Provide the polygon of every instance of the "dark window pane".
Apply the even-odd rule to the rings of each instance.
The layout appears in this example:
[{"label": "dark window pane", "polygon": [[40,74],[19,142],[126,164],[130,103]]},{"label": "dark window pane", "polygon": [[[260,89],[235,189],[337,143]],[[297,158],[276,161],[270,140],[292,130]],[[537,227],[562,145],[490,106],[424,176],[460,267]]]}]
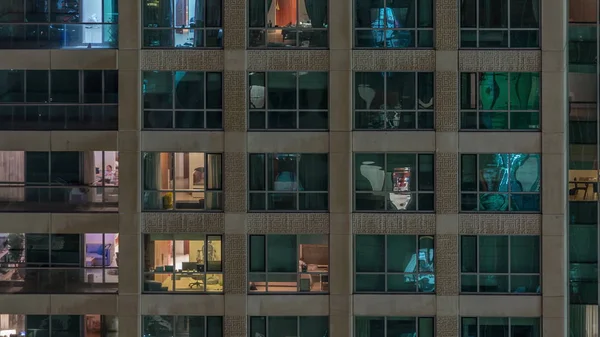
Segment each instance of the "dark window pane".
[{"label": "dark window pane", "polygon": [[272,129],[295,129],[297,126],[297,115],[296,111],[269,111],[268,114],[268,119],[267,128]]},{"label": "dark window pane", "polygon": [[143,72],[143,79],[144,109],[173,109],[173,74],[170,72]]},{"label": "dark window pane", "polygon": [[268,88],[268,109],[297,109],[296,89],[297,90],[296,82],[298,74],[297,72],[270,72],[267,74]]},{"label": "dark window pane", "polygon": [[104,103],[118,103],[118,70],[104,70]]},{"label": "dark window pane", "polygon": [[24,102],[25,98],[25,89],[24,84],[25,74],[23,70],[0,70],[0,103]]},{"label": "dark window pane", "polygon": [[103,103],[103,71],[99,70],[88,70],[83,72],[84,98],[84,103]]},{"label": "dark window pane", "polygon": [[538,236],[511,236],[510,239],[511,268],[510,273],[540,273],[540,244]]},{"label": "dark window pane", "polygon": [[206,89],[206,109],[222,109],[223,104],[222,101],[223,94],[222,81],[222,73],[206,73],[206,82],[207,80]]},{"label": "dark window pane", "polygon": [[328,186],[329,182],[328,175],[329,171],[328,162],[328,154],[303,154],[300,159],[299,165],[298,176],[299,183],[303,187],[304,191],[328,191]]},{"label": "dark window pane", "polygon": [[191,72],[177,71],[175,74],[175,108],[180,109],[204,109],[204,73],[200,72]]},{"label": "dark window pane", "polygon": [[51,103],[77,103],[80,101],[79,94],[79,71],[73,70],[51,70]]},{"label": "dark window pane", "polygon": [[299,109],[316,110],[326,110],[328,107],[328,101],[329,97],[328,92],[329,81],[328,77],[328,73],[322,72],[311,72],[303,73],[298,73],[299,79]]},{"label": "dark window pane", "polygon": [[268,272],[296,272],[298,268],[297,246],[296,239],[297,239],[296,235],[269,235],[267,241],[267,262]]},{"label": "dark window pane", "polygon": [[355,240],[355,262],[356,266],[354,270],[358,273],[365,272],[385,272],[385,235],[356,235]]},{"label": "dark window pane", "polygon": [[205,127],[204,119],[206,115],[201,111],[175,111],[175,128],[180,128],[184,129],[189,128],[195,128],[199,129]]},{"label": "dark window pane", "polygon": [[265,154],[250,154],[250,158],[249,160],[250,166],[249,171],[249,176],[250,190],[260,191],[261,190],[266,190],[266,186],[265,175]]},{"label": "dark window pane", "polygon": [[266,267],[265,263],[266,261],[266,243],[264,235],[251,235],[249,238],[249,272],[266,272]]},{"label": "dark window pane", "polygon": [[144,128],[149,129],[166,129],[173,128],[173,111],[144,111]]},{"label": "dark window pane", "polygon": [[477,236],[461,236],[461,247],[460,245],[461,253],[461,272],[466,273],[475,273],[478,271],[477,266]]},{"label": "dark window pane", "polygon": [[326,130],[329,128],[328,113],[327,111],[299,111],[299,122],[298,129],[315,130]]},{"label": "dark window pane", "polygon": [[300,316],[299,319],[300,337],[328,336],[329,324],[329,316]]},{"label": "dark window pane", "polygon": [[26,70],[26,81],[27,85],[26,90],[26,102],[32,102],[49,103],[49,72],[42,70]]},{"label": "dark window pane", "polygon": [[[405,272],[409,273],[412,272],[418,272],[417,267],[417,263],[419,258],[417,255],[416,237],[412,235],[387,235],[387,251],[386,249],[387,257],[387,272],[396,272],[400,273]],[[407,266],[413,266],[413,259],[414,261],[414,267],[408,269]]]},{"label": "dark window pane", "polygon": [[38,152],[26,151],[25,154],[25,179],[26,183],[35,184],[46,184],[50,182],[50,163],[49,152]]},{"label": "dark window pane", "polygon": [[508,248],[508,236],[479,236],[479,273],[508,273],[508,259],[509,255]]},{"label": "dark window pane", "polygon": [[207,334],[205,335],[208,337],[222,337],[223,335],[223,318],[219,316],[207,316],[206,319]]}]

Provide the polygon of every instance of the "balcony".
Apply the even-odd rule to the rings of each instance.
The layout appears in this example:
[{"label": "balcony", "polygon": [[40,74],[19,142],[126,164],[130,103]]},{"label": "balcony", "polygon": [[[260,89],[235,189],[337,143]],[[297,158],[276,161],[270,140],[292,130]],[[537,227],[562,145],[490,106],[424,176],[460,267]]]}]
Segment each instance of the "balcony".
[{"label": "balcony", "polygon": [[86,293],[118,293],[118,268],[105,267],[87,268],[74,267],[70,268],[38,268],[20,267],[12,268],[3,266],[0,270],[0,293],[5,294],[23,293],[34,294],[63,294]]},{"label": "balcony", "polygon": [[0,105],[0,130],[118,130],[118,104],[72,104],[70,105]]},{"label": "balcony", "polygon": [[16,186],[0,186],[0,212],[59,212],[63,213],[76,212],[118,212],[118,187],[64,186]]},{"label": "balcony", "polygon": [[52,23],[19,23],[15,24],[0,24],[0,49],[73,49],[96,48],[110,49],[118,47],[118,24],[108,23],[53,24]]}]

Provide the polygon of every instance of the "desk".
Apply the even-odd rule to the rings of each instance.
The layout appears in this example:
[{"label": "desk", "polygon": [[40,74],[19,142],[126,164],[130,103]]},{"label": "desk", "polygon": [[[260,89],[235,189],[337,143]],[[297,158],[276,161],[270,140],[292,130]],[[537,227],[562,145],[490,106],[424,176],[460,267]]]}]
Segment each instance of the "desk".
[{"label": "desk", "polygon": [[574,197],[572,198],[577,199],[577,195],[578,195],[580,191],[583,191],[583,200],[588,200],[588,191],[591,195],[594,200],[598,191],[597,185],[597,181],[569,181],[569,197]]}]

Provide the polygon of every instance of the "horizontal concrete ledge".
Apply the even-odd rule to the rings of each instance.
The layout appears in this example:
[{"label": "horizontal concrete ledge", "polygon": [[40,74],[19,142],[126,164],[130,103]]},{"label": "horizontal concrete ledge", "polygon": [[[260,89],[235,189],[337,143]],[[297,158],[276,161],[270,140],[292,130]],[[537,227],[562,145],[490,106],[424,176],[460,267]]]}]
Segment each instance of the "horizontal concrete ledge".
[{"label": "horizontal concrete ledge", "polygon": [[184,294],[155,294],[142,294],[140,304],[140,315],[180,315],[223,316],[225,311],[225,295]]},{"label": "horizontal concrete ledge", "polygon": [[390,294],[370,295],[354,295],[353,299],[354,315],[359,316],[436,316],[436,295],[418,295],[400,294],[394,295]]},{"label": "horizontal concrete ledge", "polygon": [[466,153],[541,153],[542,148],[541,146],[542,134],[539,132],[459,132],[459,152]]},{"label": "horizontal concrete ledge", "polygon": [[115,233],[119,232],[119,215],[115,213],[14,213],[0,213],[0,222],[2,225],[2,231],[10,233]]},{"label": "horizontal concrete ledge", "polygon": [[247,135],[248,152],[253,153],[325,153],[329,152],[329,132],[249,132]]},{"label": "horizontal concrete ledge", "polygon": [[249,295],[247,298],[247,311],[249,316],[325,316],[329,315],[329,295],[313,295],[303,294],[301,295]]},{"label": "horizontal concrete ledge", "polygon": [[102,70],[117,69],[118,59],[118,51],[115,49],[85,49],[77,50],[73,49],[69,50],[61,49],[55,50],[2,50],[2,64],[0,64],[0,69],[14,69],[47,70],[51,69],[64,70]]},{"label": "horizontal concrete ledge", "polygon": [[496,295],[461,295],[459,298],[459,304],[460,316],[467,317],[467,316],[488,317],[540,317],[542,314],[542,296]]},{"label": "horizontal concrete ledge", "polygon": [[224,133],[221,131],[141,131],[141,151],[170,151],[193,152],[212,152],[219,153],[223,152],[224,146]]},{"label": "horizontal concrete ledge", "polygon": [[80,315],[91,314],[114,315],[118,315],[118,295],[114,294],[76,294],[54,295],[12,294],[0,295],[0,303],[2,303],[1,314],[31,314]]},{"label": "horizontal concrete ledge", "polygon": [[436,140],[434,131],[392,131],[388,132],[384,131],[356,131],[352,133],[352,148],[354,152],[434,152],[436,149]]},{"label": "horizontal concrete ledge", "polygon": [[0,140],[0,150],[3,151],[114,151],[118,150],[118,131],[3,131]]}]

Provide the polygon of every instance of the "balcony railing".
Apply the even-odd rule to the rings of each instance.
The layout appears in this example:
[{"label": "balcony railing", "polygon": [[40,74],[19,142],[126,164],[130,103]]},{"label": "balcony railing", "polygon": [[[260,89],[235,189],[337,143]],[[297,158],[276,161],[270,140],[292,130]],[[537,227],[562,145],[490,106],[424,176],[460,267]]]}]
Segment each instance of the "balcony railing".
[{"label": "balcony railing", "polygon": [[58,294],[67,293],[118,293],[118,267],[93,268],[83,268],[79,267],[63,268],[41,268],[19,267],[0,267],[0,293]]},{"label": "balcony railing", "polygon": [[118,130],[118,104],[71,104],[69,105],[0,105],[0,130]]},{"label": "balcony railing", "polygon": [[89,186],[16,186],[0,186],[0,212],[113,212],[118,212],[118,186],[105,186],[101,187]]},{"label": "balcony railing", "polygon": [[104,48],[106,49],[118,47],[118,24],[108,23],[88,23],[66,24],[44,23],[14,23],[10,24],[0,24],[0,49],[51,49]]}]

